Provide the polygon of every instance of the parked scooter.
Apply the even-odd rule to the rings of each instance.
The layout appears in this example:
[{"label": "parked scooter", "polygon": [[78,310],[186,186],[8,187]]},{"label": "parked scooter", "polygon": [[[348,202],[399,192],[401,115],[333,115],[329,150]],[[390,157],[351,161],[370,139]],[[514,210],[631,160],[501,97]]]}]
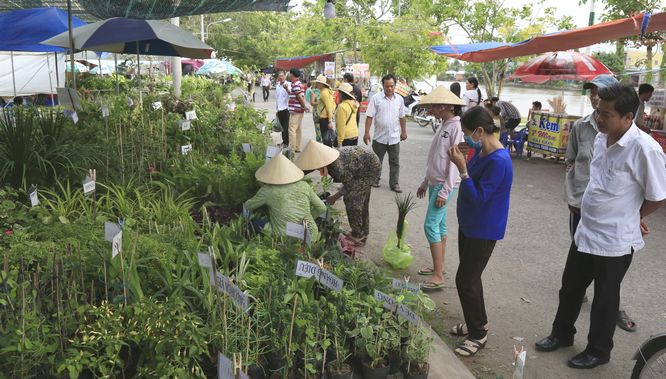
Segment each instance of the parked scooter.
[{"label": "parked scooter", "polygon": [[414,91],[413,91],[404,98],[405,105],[407,109],[407,113],[412,116],[419,126],[424,127],[431,125],[434,132],[436,132],[438,125],[434,117],[435,116],[428,115],[426,109],[420,106],[419,107],[420,99],[420,95]]}]

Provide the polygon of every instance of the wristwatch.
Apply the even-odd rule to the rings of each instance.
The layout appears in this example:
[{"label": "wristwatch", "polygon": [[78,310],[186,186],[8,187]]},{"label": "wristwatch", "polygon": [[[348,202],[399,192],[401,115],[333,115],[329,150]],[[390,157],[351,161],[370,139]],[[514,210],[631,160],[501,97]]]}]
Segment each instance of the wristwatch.
[{"label": "wristwatch", "polygon": [[462,172],[464,173],[460,173],[460,176],[461,180],[464,180],[469,178],[470,177],[468,173],[466,172]]}]

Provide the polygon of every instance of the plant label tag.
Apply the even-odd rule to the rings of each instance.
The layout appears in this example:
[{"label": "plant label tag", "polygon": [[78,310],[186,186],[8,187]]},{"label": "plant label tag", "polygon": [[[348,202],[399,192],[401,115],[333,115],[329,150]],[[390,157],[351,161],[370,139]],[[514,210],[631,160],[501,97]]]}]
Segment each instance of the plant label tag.
[{"label": "plant label tag", "polygon": [[134,102],[132,98],[130,97],[128,97],[127,100],[127,104],[130,108],[131,107],[134,105]]},{"label": "plant label tag", "polygon": [[244,153],[248,153],[252,152],[252,145],[249,143],[242,143],[242,148]]},{"label": "plant label tag", "polygon": [[236,104],[232,102],[232,103],[227,104],[227,109],[232,112],[235,111],[236,107]]},{"label": "plant label tag", "polygon": [[408,321],[417,326],[418,326],[420,322],[420,318],[416,315],[416,313],[411,310],[407,307],[402,304],[398,304],[397,309],[397,313],[408,320]]},{"label": "plant label tag", "polygon": [[245,219],[249,219],[250,217],[250,213],[249,209],[246,208],[245,204],[243,204],[242,214]]},{"label": "plant label tag", "polygon": [[68,109],[64,110],[64,115],[67,117],[71,118],[72,120],[75,124],[78,123],[79,120],[77,112],[75,110],[71,110]]},{"label": "plant label tag", "polygon": [[161,101],[157,101],[152,103],[152,106],[154,110],[158,110],[162,109],[162,103]]},{"label": "plant label tag", "polygon": [[32,208],[38,205],[39,205],[39,200],[37,194],[37,190],[35,189],[34,191],[30,192],[29,196]]},{"label": "plant label tag", "polygon": [[216,286],[216,281],[215,276],[216,278],[215,272],[213,270],[209,270],[209,282],[211,286]]},{"label": "plant label tag", "polygon": [[384,308],[388,309],[392,311],[395,309],[395,299],[391,297],[391,296],[380,291],[376,289],[374,291],[374,298],[379,301],[383,303]]},{"label": "plant label tag", "polygon": [[109,242],[113,242],[114,237],[119,233],[121,232],[120,226],[116,223],[106,221],[104,225],[104,230],[105,240]]},{"label": "plant label tag", "polygon": [[234,365],[232,361],[222,354],[218,352],[218,379],[235,379],[234,372]]},{"label": "plant label tag", "polygon": [[273,157],[280,153],[280,148],[276,146],[268,146],[266,152],[265,156],[266,160],[267,161],[271,160]]},{"label": "plant label tag", "polygon": [[95,192],[95,183],[97,183],[88,177],[87,176],[86,181],[83,182],[83,191],[85,195],[92,193],[94,190]]},{"label": "plant label tag", "polygon": [[305,228],[303,225],[289,222],[286,225],[286,235],[289,236],[297,238],[303,240],[305,239]]},{"label": "plant label tag", "polygon": [[305,261],[299,260],[298,259],[296,269],[296,276],[307,278],[309,278],[318,274],[320,267],[316,264]]},{"label": "plant label tag", "polygon": [[181,146],[181,154],[183,155],[187,155],[192,149],[192,145],[190,144],[186,145]]},{"label": "plant label tag", "polygon": [[262,134],[264,133],[266,129],[266,125],[264,124],[259,124],[258,123],[257,128]]},{"label": "plant label tag", "polygon": [[211,256],[207,253],[198,253],[198,262],[201,267],[208,268],[213,268],[212,263]]},{"label": "plant label tag", "polygon": [[420,290],[420,284],[417,284],[409,283],[403,280],[397,279],[393,279],[392,286],[395,289],[403,289],[409,291],[413,293],[418,293]]},{"label": "plant label tag", "polygon": [[339,278],[330,272],[322,268],[319,268],[319,273],[317,279],[318,282],[328,288],[333,290],[337,292],[341,292],[343,285],[343,280]]},{"label": "plant label tag", "polygon": [[218,272],[215,275],[216,281],[216,285],[219,291],[228,295],[234,303],[243,311],[247,312],[249,308],[249,299],[247,295],[242,291],[234,284],[224,275]]},{"label": "plant label tag", "polygon": [[112,240],[112,258],[113,258],[122,252],[122,231],[121,231],[115,235]]},{"label": "plant label tag", "polygon": [[197,115],[195,110],[190,110],[192,111],[187,111],[185,114],[186,120],[195,120],[197,119]]},{"label": "plant label tag", "polygon": [[375,289],[374,292],[374,298],[379,301],[382,302],[384,307],[392,312],[395,312],[399,315],[405,318],[410,322],[415,325],[419,325],[420,319],[414,312],[407,307],[402,304],[396,302],[396,300],[387,294]]},{"label": "plant label tag", "polygon": [[109,108],[105,106],[101,108],[102,117],[105,118],[109,117]]},{"label": "plant label tag", "polygon": [[180,127],[182,131],[186,131],[191,129],[191,121],[189,120],[180,120]]}]

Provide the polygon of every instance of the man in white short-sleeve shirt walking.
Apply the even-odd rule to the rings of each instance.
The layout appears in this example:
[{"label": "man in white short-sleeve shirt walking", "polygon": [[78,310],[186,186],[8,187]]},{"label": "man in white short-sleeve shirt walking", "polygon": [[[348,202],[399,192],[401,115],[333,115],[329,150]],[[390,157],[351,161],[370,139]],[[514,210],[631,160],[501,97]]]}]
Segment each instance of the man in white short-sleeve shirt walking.
[{"label": "man in white short-sleeve shirt walking", "polygon": [[571,346],[576,332],[574,325],[579,314],[586,289],[594,280],[594,296],[590,317],[590,328],[586,349],[569,360],[568,365],[573,368],[593,368],[609,361],[620,301],[620,289],[623,278],[630,265],[634,253],[644,247],[643,235],[648,233],[644,218],[659,208],[666,199],[666,158],[662,149],[655,140],[640,130],[633,122],[633,113],[637,107],[639,99],[632,87],[618,84],[598,89],[599,103],[596,110],[596,120],[599,132],[594,142],[594,152],[590,167],[590,180],[582,198],[580,223],[571,246],[562,277],[562,286],[559,292],[559,305],[550,335],[535,344],[538,351],[552,351],[562,346]]},{"label": "man in white short-sleeve shirt walking", "polygon": [[[365,131],[363,140],[366,145],[371,141],[370,130],[373,120],[375,125],[374,134],[372,141],[372,146],[373,150],[383,164],[384,155],[388,152],[390,173],[389,185],[392,191],[398,193],[402,192],[399,185],[399,152],[400,142],[407,139],[405,112],[404,100],[400,95],[395,93],[396,78],[391,73],[382,78],[383,91],[373,95],[369,102],[366,112]],[[379,188],[379,176],[373,186]]]}]

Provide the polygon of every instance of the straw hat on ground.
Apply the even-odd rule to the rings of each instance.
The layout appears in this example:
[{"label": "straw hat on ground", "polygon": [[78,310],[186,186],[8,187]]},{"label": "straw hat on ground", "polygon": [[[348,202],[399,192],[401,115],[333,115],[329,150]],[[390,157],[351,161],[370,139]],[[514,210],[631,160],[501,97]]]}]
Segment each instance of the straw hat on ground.
[{"label": "straw hat on ground", "polygon": [[300,169],[306,171],[315,170],[327,166],[333,162],[339,157],[340,153],[339,151],[316,141],[310,140],[301,154],[296,159],[294,162]]},{"label": "straw hat on ground", "polygon": [[425,96],[420,100],[419,105],[435,105],[439,104],[456,105],[465,105],[465,103],[457,96],[447,88],[444,86],[439,86]]},{"label": "straw hat on ground", "polygon": [[258,169],[255,174],[255,178],[259,181],[267,184],[280,185],[288,184],[296,182],[300,180],[304,177],[304,172],[287,158],[283,154],[279,153],[268,162]]},{"label": "straw hat on ground", "polygon": [[319,83],[324,85],[330,88],[330,85],[328,84],[327,79],[325,75],[319,75],[313,82],[315,83]]},{"label": "straw hat on ground", "polygon": [[344,93],[355,99],[355,97],[353,93],[353,88],[351,84],[345,82],[340,85],[337,90]]}]

